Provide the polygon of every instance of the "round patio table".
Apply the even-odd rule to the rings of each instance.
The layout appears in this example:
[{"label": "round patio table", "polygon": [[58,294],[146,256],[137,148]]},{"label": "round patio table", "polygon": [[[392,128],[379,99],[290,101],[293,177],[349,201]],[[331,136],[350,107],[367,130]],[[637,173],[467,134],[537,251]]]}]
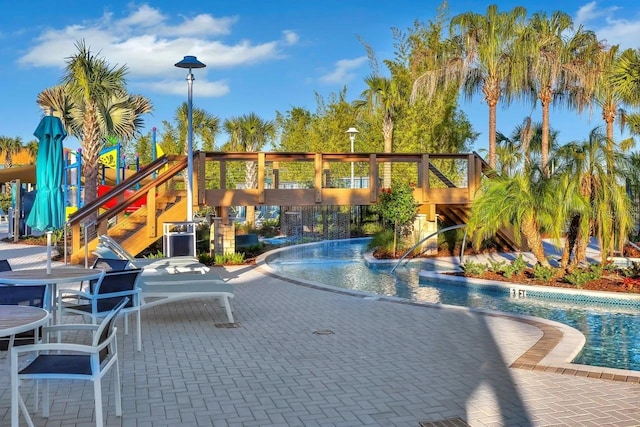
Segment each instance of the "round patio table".
[{"label": "round patio table", "polygon": [[15,335],[35,329],[43,325],[48,321],[49,313],[45,310],[41,308],[29,306],[11,305],[0,305],[0,337]]},{"label": "round patio table", "polygon": [[50,298],[48,303],[53,315],[53,323],[57,324],[58,315],[57,317],[55,303],[57,296],[57,285],[63,283],[75,283],[97,279],[104,273],[102,270],[88,269],[77,267],[61,267],[51,269],[49,274],[45,268],[41,269],[32,269],[16,270],[0,272],[0,284],[17,286],[22,285],[48,285]]}]

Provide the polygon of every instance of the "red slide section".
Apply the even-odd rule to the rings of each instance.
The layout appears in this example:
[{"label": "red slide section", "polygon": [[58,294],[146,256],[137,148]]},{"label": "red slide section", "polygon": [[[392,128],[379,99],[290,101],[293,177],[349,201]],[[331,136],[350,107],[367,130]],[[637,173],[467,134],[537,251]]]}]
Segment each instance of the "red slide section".
[{"label": "red slide section", "polygon": [[[142,196],[136,200],[124,210],[126,213],[130,213],[134,212],[139,208],[146,205],[146,197]],[[105,185],[98,185],[98,198],[108,193],[113,187]],[[105,209],[109,209],[115,207],[117,203],[117,198],[113,198],[106,201],[101,207]],[[134,190],[125,190],[125,199],[129,199],[133,193],[134,195]]]}]

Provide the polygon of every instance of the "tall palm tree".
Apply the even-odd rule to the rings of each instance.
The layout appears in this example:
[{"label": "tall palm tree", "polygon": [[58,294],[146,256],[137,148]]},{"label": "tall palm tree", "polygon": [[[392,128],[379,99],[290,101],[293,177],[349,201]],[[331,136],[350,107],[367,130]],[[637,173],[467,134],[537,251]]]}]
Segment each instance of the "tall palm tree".
[{"label": "tall palm tree", "polygon": [[99,170],[98,161],[99,153],[107,136],[114,136],[126,141],[137,135],[143,124],[141,116],[153,110],[150,101],[140,95],[131,95],[126,92],[125,76],[127,71],[126,66],[112,67],[104,59],[93,54],[83,40],[75,44],[79,52],[68,58],[64,76],[60,85],[46,89],[38,95],[38,105],[51,109],[54,115],[60,117],[69,135],[78,137],[82,150],[84,185],[84,202],[89,203],[97,197],[98,174]]},{"label": "tall palm tree", "polygon": [[[625,104],[634,107],[640,106],[640,48],[635,50],[631,49],[627,49],[621,53],[610,76],[610,82]],[[640,135],[640,114],[623,111],[621,122],[622,127],[627,125],[633,135]]]},{"label": "tall palm tree", "polygon": [[[371,75],[364,80],[368,88],[361,95],[364,100],[355,102],[356,108],[366,108],[371,114],[378,114],[382,117],[383,151],[386,153],[393,153],[393,138],[394,122],[402,107],[406,103],[407,95],[399,83],[398,79],[387,78],[377,75]],[[391,185],[391,163],[384,163],[383,168],[383,187],[388,189]]]},{"label": "tall palm tree", "polygon": [[561,98],[558,97],[566,92],[563,86],[567,80],[562,78],[566,71],[565,66],[569,58],[563,34],[573,29],[573,23],[569,15],[556,10],[549,18],[545,12],[537,12],[531,17],[515,45],[518,55],[522,60],[517,62],[526,68],[523,73],[527,81],[525,94],[530,94],[537,97],[542,107],[542,130],[541,165],[546,174],[549,174],[548,164],[549,148],[549,131],[550,127],[549,112],[551,103]]},{"label": "tall palm tree", "polygon": [[451,51],[443,57],[443,65],[439,70],[426,72],[415,80],[412,99],[421,93],[426,93],[427,97],[431,97],[440,86],[457,80],[468,100],[478,92],[482,92],[489,109],[489,163],[492,168],[496,168],[496,107],[501,99],[508,103],[514,95],[520,92],[523,79],[518,73],[522,68],[516,67],[518,58],[514,55],[513,42],[523,27],[526,16],[526,8],[516,7],[508,12],[499,12],[496,4],[489,6],[485,15],[469,12],[454,16],[449,24],[452,37]]},{"label": "tall palm tree", "polygon": [[[276,132],[276,127],[273,121],[261,119],[256,113],[250,113],[242,116],[229,118],[224,121],[223,127],[229,136],[228,142],[222,147],[222,151],[230,151],[255,152],[259,151],[274,140]],[[249,189],[257,187],[257,164],[253,161],[247,161],[245,164],[245,186]],[[255,215],[255,206],[247,206],[246,218],[247,222],[252,222]]]}]

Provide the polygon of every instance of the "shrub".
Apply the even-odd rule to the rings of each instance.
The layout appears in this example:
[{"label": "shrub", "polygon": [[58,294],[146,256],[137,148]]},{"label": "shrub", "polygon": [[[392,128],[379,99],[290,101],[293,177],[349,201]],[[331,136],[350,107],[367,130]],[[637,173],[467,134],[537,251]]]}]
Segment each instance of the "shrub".
[{"label": "shrub", "polygon": [[159,259],[164,258],[164,254],[160,251],[158,251],[154,253],[152,252],[145,255],[144,258],[153,259]]},{"label": "shrub", "polygon": [[368,243],[367,247],[369,250],[378,249],[388,250],[390,253],[393,249],[393,239],[394,237],[393,230],[389,229],[384,229],[379,232],[373,235],[372,239]]},{"label": "shrub", "polygon": [[211,265],[214,263],[214,259],[210,254],[206,253],[200,253],[198,256],[198,261],[203,264],[206,265]]},{"label": "shrub", "polygon": [[279,220],[275,219],[267,219],[262,222],[259,232],[263,237],[274,237],[279,234]]},{"label": "shrub", "polygon": [[479,276],[483,274],[487,269],[486,265],[482,263],[478,263],[471,261],[467,261],[460,265],[460,266],[463,271],[465,276],[469,275],[472,276]]},{"label": "shrub", "polygon": [[554,275],[554,269],[540,265],[541,264],[536,264],[533,268],[533,272],[534,278],[539,279],[537,280],[549,281]]},{"label": "shrub", "polygon": [[512,264],[514,269],[517,274],[522,274],[525,270],[527,268],[527,264],[524,260],[521,254],[519,254],[513,262]]},{"label": "shrub", "polygon": [[506,265],[506,261],[499,261],[489,260],[488,271],[495,273],[499,273],[503,271]]},{"label": "shrub", "polygon": [[244,253],[235,253],[231,254],[215,255],[215,265],[225,265],[229,264],[231,265],[236,264],[240,264],[244,263],[245,255]]},{"label": "shrub", "polygon": [[602,267],[593,263],[590,267],[582,269],[577,269],[565,275],[564,278],[567,282],[574,285],[579,288],[586,283],[592,280],[596,280],[602,276]]}]

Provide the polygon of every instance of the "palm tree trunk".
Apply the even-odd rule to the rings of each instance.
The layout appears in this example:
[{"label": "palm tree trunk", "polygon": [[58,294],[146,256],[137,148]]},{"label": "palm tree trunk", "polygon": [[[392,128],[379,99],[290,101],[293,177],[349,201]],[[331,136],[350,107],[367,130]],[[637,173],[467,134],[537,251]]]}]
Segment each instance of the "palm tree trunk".
[{"label": "palm tree trunk", "polygon": [[541,100],[542,106],[542,124],[541,147],[541,164],[542,170],[545,176],[548,177],[550,176],[550,169],[548,164],[549,154],[549,134],[550,130],[549,117],[549,107],[550,99]]},{"label": "palm tree trunk", "polygon": [[522,220],[521,231],[524,236],[531,251],[535,257],[538,263],[545,267],[550,268],[550,265],[547,259],[542,242],[542,238],[539,231],[537,224],[533,216],[528,216]]},{"label": "palm tree trunk", "polygon": [[571,219],[569,227],[566,238],[564,244],[562,257],[560,263],[561,267],[565,268],[568,266],[571,259],[571,255],[574,251],[576,243],[578,236],[580,217],[579,215],[574,215]]},{"label": "palm tree trunk", "polygon": [[[85,120],[83,128],[82,153],[84,184],[84,204],[94,201],[97,197],[98,176],[99,168],[98,161],[99,157],[99,153],[102,147],[101,138],[101,133],[96,116],[95,106],[89,103],[85,115]],[[90,223],[94,222],[97,216],[97,212],[90,215],[87,219],[86,223]],[[90,239],[95,237],[95,230],[86,230]]]},{"label": "palm tree trunk", "polygon": [[495,169],[496,165],[496,111],[497,101],[489,103],[489,164],[491,168]]}]

